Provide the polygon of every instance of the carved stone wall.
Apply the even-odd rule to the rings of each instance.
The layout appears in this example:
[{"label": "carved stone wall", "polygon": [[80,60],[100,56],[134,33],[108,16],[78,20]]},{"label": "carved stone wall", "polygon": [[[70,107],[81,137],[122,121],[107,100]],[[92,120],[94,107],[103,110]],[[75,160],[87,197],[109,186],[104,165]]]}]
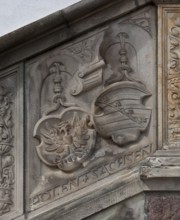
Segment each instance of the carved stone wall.
[{"label": "carved stone wall", "polygon": [[168,19],[168,58],[167,56],[168,62],[168,73],[167,71],[168,77],[167,85],[168,91],[168,139],[170,144],[178,147],[180,139],[179,138],[179,133],[180,117],[178,116],[179,112],[179,84],[180,76],[179,78],[180,67],[179,58],[180,60],[179,54],[180,46],[179,48],[180,36],[180,30],[179,13],[171,13],[173,16],[173,18]]},{"label": "carved stone wall", "polygon": [[159,15],[161,18],[159,22],[159,71],[160,79],[159,83],[162,85],[162,89],[163,93],[161,94],[163,98],[163,102],[164,110],[159,114],[163,117],[163,122],[165,125],[162,130],[162,136],[163,144],[171,148],[175,149],[179,148],[179,103],[179,51],[179,35],[180,31],[179,24],[179,10],[178,6],[173,6],[165,7],[163,6],[159,8]]},{"label": "carved stone wall", "polygon": [[178,213],[172,215],[178,208],[179,190],[180,152],[179,148],[180,138],[180,104],[179,100],[180,44],[180,6],[172,4],[177,1],[126,0],[102,1],[91,0],[81,1],[77,4],[52,15],[0,39],[0,220],[78,220],[82,219],[91,220],[114,220],[118,219],[131,220],[179,219]]},{"label": "carved stone wall", "polygon": [[13,219],[17,216],[23,213],[22,201],[23,197],[23,144],[22,146],[23,134],[22,129],[23,109],[21,108],[22,104],[22,66],[17,66],[1,72],[0,81],[0,219],[4,220],[9,219]]},{"label": "carved stone wall", "polygon": [[156,121],[156,87],[154,83],[156,78],[155,67],[155,39],[154,8],[149,7],[95,30],[93,34],[83,36],[72,43],[55,49],[31,60],[26,64],[27,76],[27,109],[31,107],[31,111],[27,111],[27,130],[28,166],[29,172],[27,178],[28,185],[29,205],[28,210],[33,210],[57,199],[63,200],[69,195],[81,189],[110,176],[128,167],[136,166],[139,162],[155,151],[156,147],[156,137],[155,133]]}]

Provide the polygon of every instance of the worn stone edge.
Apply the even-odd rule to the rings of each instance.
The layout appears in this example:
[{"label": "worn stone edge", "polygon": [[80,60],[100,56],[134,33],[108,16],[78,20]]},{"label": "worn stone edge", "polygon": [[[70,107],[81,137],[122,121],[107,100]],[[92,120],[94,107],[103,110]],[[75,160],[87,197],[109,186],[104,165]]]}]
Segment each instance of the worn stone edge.
[{"label": "worn stone edge", "polygon": [[[146,158],[142,163],[141,161],[141,165],[139,169],[140,178],[144,181],[146,181],[146,182],[153,179],[153,180],[157,181],[166,179],[165,181],[169,180],[167,179],[172,180],[178,178],[178,182],[179,181],[180,175],[180,152],[177,157],[177,154],[175,157],[175,155],[171,157],[167,157],[167,155],[162,156],[162,154],[160,157],[156,155],[150,156],[152,157]],[[159,187],[158,184],[155,184],[153,190],[155,190],[157,186],[158,189],[159,190],[163,190],[163,188],[158,188]],[[170,187],[173,188],[168,190],[180,190],[180,187],[174,187],[176,188]],[[159,186],[162,187],[164,186]]]},{"label": "worn stone edge", "polygon": [[[115,179],[110,178],[108,182],[104,182],[103,185],[97,186],[91,191],[93,192],[88,192],[88,194],[84,192],[86,195],[78,199],[73,200],[73,199],[69,197],[69,201],[67,200],[65,205],[63,206],[59,200],[57,208],[57,201],[54,202],[36,210],[26,215],[26,219],[31,220],[48,220],[52,218],[55,219],[57,218],[63,220],[77,220],[82,219],[100,211],[108,207],[124,200],[142,192],[142,188],[137,169],[136,171],[130,172],[124,175],[119,178],[119,174],[117,174]],[[113,181],[113,184],[108,183]],[[44,210],[46,210],[45,212],[44,214]],[[96,196],[95,198],[94,193]],[[123,178],[123,182],[122,179],[120,179]]]},{"label": "worn stone edge", "polygon": [[180,0],[153,0],[154,3],[158,5],[161,4],[180,4]]},{"label": "worn stone edge", "polygon": [[16,183],[15,182],[16,189],[15,187],[16,192],[15,193],[16,197],[14,197],[15,209],[6,214],[2,215],[0,218],[2,220],[9,220],[16,219],[17,217],[22,215],[24,211],[23,208],[24,190],[23,186],[24,180],[24,161],[23,156],[24,158],[23,138],[23,130],[24,124],[22,104],[23,102],[23,84],[22,86],[23,80],[23,64],[22,62],[9,68],[3,71],[1,71],[0,78],[6,78],[11,75],[15,73],[17,74],[17,85],[16,83],[17,89],[17,111],[16,118],[20,120],[17,122],[21,124],[20,129],[19,128],[17,132],[16,130],[17,139],[16,148],[16,152],[13,157],[16,157],[15,161],[17,162],[16,167],[16,177],[15,179]]},{"label": "worn stone edge", "polygon": [[[0,38],[0,70],[4,69],[11,65],[38,54],[50,49],[84,33],[85,33],[109,20],[115,19],[129,13],[129,12],[151,3],[153,0],[133,0],[129,2],[125,0],[84,0],[39,20],[19,29],[1,37]],[[95,16],[100,16],[103,11],[112,10],[112,7],[120,9],[118,13],[114,14],[113,12],[111,17],[102,18],[94,23],[90,24],[92,15]],[[84,24],[88,20],[88,25]],[[34,45],[36,41],[38,47]],[[77,26],[78,30],[76,32]]]},{"label": "worn stone edge", "polygon": [[[36,37],[40,35],[45,33],[45,32],[61,26],[69,26],[70,21],[74,22],[77,18],[81,18],[88,13],[92,12],[93,10],[97,10],[101,7],[105,5],[111,1],[109,0],[102,0],[104,1],[98,0],[84,0],[79,2],[64,9],[60,10],[45,17],[29,24],[16,30],[5,35],[1,37],[0,38],[0,52],[2,52],[16,45],[16,44],[24,42],[29,40],[33,37]],[[116,2],[119,1],[123,1],[121,0],[115,0]]]},{"label": "worn stone edge", "polygon": [[[114,179],[108,181],[103,183],[105,190],[102,189],[101,186],[94,188],[93,193],[90,192],[81,198],[74,200],[69,198],[69,201],[67,198],[66,204],[62,205],[60,200],[55,201],[30,213],[25,214],[15,220],[47,220],[51,219],[58,220],[56,219],[67,220],[76,220],[83,219],[91,215],[127,199],[137,195],[143,193],[150,191],[167,191],[167,189],[170,191],[180,191],[180,187],[179,183],[180,177],[180,153],[178,158],[176,154],[176,156],[171,157],[163,156],[165,157],[152,156],[146,159],[141,163],[139,168],[131,172],[130,171],[125,174],[119,178],[119,174],[116,174]],[[109,184],[109,181],[113,181],[113,184]],[[95,198],[93,194],[97,194]]]},{"label": "worn stone edge", "polygon": [[[179,155],[178,151],[180,147],[180,143],[177,141],[169,141],[168,130],[169,125],[168,118],[168,106],[169,100],[167,99],[168,95],[167,92],[168,84],[167,73],[169,72],[169,68],[167,64],[169,62],[168,59],[169,53],[167,44],[170,36],[167,27],[169,18],[168,15],[169,12],[175,12],[175,13],[179,12],[180,8],[180,4],[162,4],[158,5],[158,104],[159,126],[158,130],[159,142],[159,146],[162,146],[162,151],[156,152],[157,155],[160,156],[164,155],[169,156],[173,156],[173,154],[179,156]],[[180,0],[176,1],[176,2],[180,3]],[[168,1],[163,1],[166,2]]]}]

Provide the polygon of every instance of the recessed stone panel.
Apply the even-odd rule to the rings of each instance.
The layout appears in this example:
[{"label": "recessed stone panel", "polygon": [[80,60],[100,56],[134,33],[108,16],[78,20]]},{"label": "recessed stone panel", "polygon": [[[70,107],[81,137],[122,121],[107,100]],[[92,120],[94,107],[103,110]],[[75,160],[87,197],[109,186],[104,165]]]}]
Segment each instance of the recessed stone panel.
[{"label": "recessed stone panel", "polygon": [[159,117],[163,125],[161,130],[159,130],[159,136],[162,141],[162,145],[167,146],[172,149],[179,149],[180,145],[180,134],[179,128],[180,124],[179,107],[179,99],[180,95],[179,90],[180,79],[179,75],[180,67],[180,53],[179,55],[180,48],[179,44],[180,40],[180,23],[179,19],[180,13],[180,9],[179,5],[163,5],[159,7],[159,54],[158,59],[159,65],[159,102],[161,106],[159,106]]},{"label": "recessed stone panel", "polygon": [[88,186],[87,194],[92,184],[105,178],[113,178],[113,174],[122,171],[135,166],[142,160],[156,151],[156,100],[155,41],[155,27],[154,23],[155,15],[153,6],[144,9],[118,20],[109,23],[61,47],[56,48],[44,54],[34,58],[26,63],[26,99],[27,126],[26,133],[27,155],[26,159],[28,171],[27,176],[27,209],[32,211],[58,199],[63,203],[67,195],[75,196],[75,192]]},{"label": "recessed stone panel", "polygon": [[23,170],[23,109],[22,105],[23,101],[22,96],[23,96],[22,75],[22,66],[20,65],[0,72],[0,220],[6,220],[13,219],[18,216],[22,214],[23,210]]}]

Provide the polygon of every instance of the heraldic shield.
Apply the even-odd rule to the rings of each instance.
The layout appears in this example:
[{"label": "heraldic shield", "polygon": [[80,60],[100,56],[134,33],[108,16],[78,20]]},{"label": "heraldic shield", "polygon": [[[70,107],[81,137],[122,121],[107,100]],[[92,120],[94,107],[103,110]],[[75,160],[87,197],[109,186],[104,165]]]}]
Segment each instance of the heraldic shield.
[{"label": "heraldic shield", "polygon": [[114,142],[120,146],[122,146],[131,142],[136,141],[139,137],[141,132],[147,128],[150,119],[151,113],[151,109],[143,105],[143,100],[151,95],[145,88],[141,83],[135,82],[125,81],[127,82],[118,82],[111,85],[96,99],[95,106],[96,106],[94,118],[94,122],[97,130],[99,134],[106,138],[112,138],[113,142]]}]

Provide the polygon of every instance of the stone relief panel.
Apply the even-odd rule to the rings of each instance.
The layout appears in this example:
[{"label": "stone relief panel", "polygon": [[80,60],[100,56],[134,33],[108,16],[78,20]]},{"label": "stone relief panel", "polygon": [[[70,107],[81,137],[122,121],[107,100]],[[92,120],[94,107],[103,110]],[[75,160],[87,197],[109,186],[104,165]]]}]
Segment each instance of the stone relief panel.
[{"label": "stone relief panel", "polygon": [[180,71],[180,21],[179,17],[180,15],[180,11],[179,9],[179,13],[176,14],[173,19],[169,20],[168,25],[169,23],[168,49],[169,47],[168,62],[168,93],[168,135],[170,143],[179,142],[180,142],[180,133],[179,129],[180,123],[180,91],[179,93],[180,85],[180,79],[179,75]]},{"label": "stone relief panel", "polygon": [[[11,70],[8,70],[0,73],[0,219],[11,219],[22,213],[22,202],[23,192],[20,192],[22,196],[18,196],[19,191],[21,186],[22,191],[22,181],[23,177],[22,173],[23,163],[22,133],[21,134],[22,129],[20,127],[19,132],[15,130],[17,126],[22,123],[22,119],[20,115],[20,106],[22,101],[21,78],[21,71],[20,66]],[[21,177],[19,177],[21,171]]]},{"label": "stone relief panel", "polygon": [[[163,80],[162,84],[164,85],[163,95],[164,99],[164,106],[166,110],[163,113],[163,121],[166,127],[163,129],[164,135],[162,138],[164,142],[164,145],[168,145],[171,149],[174,148],[179,148],[180,144],[180,135],[179,131],[180,121],[179,109],[180,103],[180,95],[179,90],[180,86],[180,79],[179,75],[180,69],[180,22],[179,18],[180,14],[180,10],[179,6],[173,5],[174,6],[169,6],[162,8],[161,6],[159,10],[161,30],[159,33],[160,51],[159,59],[160,67],[160,76]],[[165,41],[167,43],[162,43]]]},{"label": "stone relief panel", "polygon": [[14,180],[14,168],[13,170],[14,162],[14,155],[13,157],[11,148],[13,147],[12,138],[13,140],[12,128],[13,124],[12,117],[12,108],[10,100],[10,92],[8,92],[6,88],[1,85],[0,86],[0,180],[1,186],[2,188],[0,189],[1,193],[1,206],[0,213],[1,215],[11,210],[11,206],[13,203],[11,197],[12,199]]},{"label": "stone relief panel", "polygon": [[128,167],[133,167],[156,150],[156,133],[154,129],[156,124],[156,86],[155,81],[156,77],[155,68],[155,50],[154,8],[148,7],[137,13],[107,25],[62,47],[57,48],[27,62],[26,67],[27,78],[26,82],[27,112],[27,152],[28,170],[27,179],[28,189],[26,193],[29,199],[27,210],[33,210],[55,200],[81,189]]}]

